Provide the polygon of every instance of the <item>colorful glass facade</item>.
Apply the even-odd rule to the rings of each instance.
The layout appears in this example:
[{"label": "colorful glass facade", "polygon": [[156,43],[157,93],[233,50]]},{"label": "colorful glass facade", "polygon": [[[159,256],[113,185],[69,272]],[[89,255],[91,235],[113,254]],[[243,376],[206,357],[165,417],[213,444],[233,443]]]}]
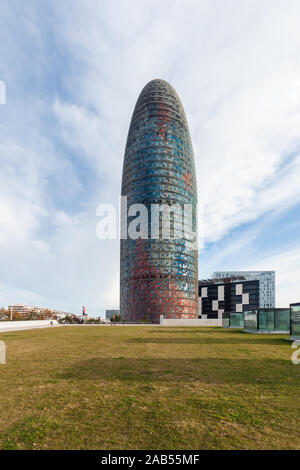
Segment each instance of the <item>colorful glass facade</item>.
[{"label": "colorful glass facade", "polygon": [[[175,90],[164,80],[153,80],[144,87],[135,106],[129,130],[125,152],[121,195],[127,197],[127,209],[133,204],[142,204],[147,207],[149,215],[148,222],[148,239],[143,238],[133,239],[129,237],[121,240],[120,293],[120,309],[122,318],[130,322],[159,322],[161,314],[166,318],[198,318],[198,269],[197,250],[188,242],[193,232],[197,233],[197,195],[194,156],[187,122],[181,102]],[[150,230],[152,226],[151,211],[152,205],[175,205],[180,208],[178,213],[184,213],[186,203],[192,208],[192,217],[185,221],[185,233],[176,238],[176,225],[180,219],[171,216],[171,231],[174,239],[165,239],[161,230],[158,238],[154,239]],[[125,222],[127,229],[131,219],[125,216]],[[124,220],[124,209],[121,218]]]}]

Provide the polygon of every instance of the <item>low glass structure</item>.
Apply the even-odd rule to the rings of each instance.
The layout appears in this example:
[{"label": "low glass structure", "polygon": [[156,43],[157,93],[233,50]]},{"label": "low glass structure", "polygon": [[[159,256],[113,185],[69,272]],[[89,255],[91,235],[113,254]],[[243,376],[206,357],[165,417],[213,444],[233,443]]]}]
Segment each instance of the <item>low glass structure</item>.
[{"label": "low glass structure", "polygon": [[239,313],[235,312],[231,312],[230,315],[230,323],[229,327],[232,328],[244,328],[244,314],[243,312]]},{"label": "low glass structure", "polygon": [[222,327],[225,328],[244,328],[244,313],[242,312],[224,312],[222,318]]},{"label": "low glass structure", "polygon": [[276,308],[274,309],[258,309],[244,312],[244,327],[245,331],[257,333],[277,333],[286,334],[290,333],[290,309],[286,308]]},{"label": "low glass structure", "polygon": [[300,303],[296,303],[294,304],[290,304],[290,329],[291,339],[296,340],[300,340]]},{"label": "low glass structure", "polygon": [[256,332],[257,330],[257,310],[250,310],[252,311],[248,311],[244,312],[244,329],[247,331],[252,331]]}]

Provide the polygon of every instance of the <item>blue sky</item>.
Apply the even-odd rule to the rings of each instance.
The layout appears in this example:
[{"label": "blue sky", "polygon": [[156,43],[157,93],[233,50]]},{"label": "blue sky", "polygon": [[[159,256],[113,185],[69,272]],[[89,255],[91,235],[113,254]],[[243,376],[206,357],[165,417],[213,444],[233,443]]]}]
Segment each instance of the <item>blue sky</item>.
[{"label": "blue sky", "polygon": [[118,307],[119,287],[119,244],[117,240],[99,241],[96,236],[97,217],[96,210],[100,203],[118,203],[124,149],[131,115],[138,95],[145,84],[153,78],[164,78],[174,86],[182,100],[190,127],[195,156],[200,204],[203,208],[203,227],[204,243],[199,254],[199,278],[207,277],[216,269],[275,269],[277,274],[277,304],[283,306],[300,299],[300,216],[300,66],[299,1],[237,0],[184,0],[70,1],[58,2],[2,0],[0,23],[0,79],[6,83],[7,103],[0,106],[0,192],[0,260],[2,265],[0,280],[0,305],[6,305],[12,301],[38,304],[79,312],[83,304],[91,314],[103,314],[104,308]]}]

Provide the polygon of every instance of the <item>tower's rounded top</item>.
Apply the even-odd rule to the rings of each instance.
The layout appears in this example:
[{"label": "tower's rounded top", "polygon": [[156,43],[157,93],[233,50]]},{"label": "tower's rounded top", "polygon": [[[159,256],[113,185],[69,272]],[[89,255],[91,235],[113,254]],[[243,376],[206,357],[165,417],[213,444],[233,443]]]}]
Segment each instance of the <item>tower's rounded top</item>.
[{"label": "tower's rounded top", "polygon": [[151,90],[152,91],[154,90],[158,92],[166,93],[175,95],[179,100],[179,98],[175,90],[171,84],[165,80],[156,78],[157,79],[153,79],[146,84],[142,90],[141,95],[142,95],[146,93]]},{"label": "tower's rounded top", "polygon": [[160,79],[153,79],[146,84],[142,90],[138,98],[133,115],[133,122],[140,114],[141,109],[146,108],[150,109],[149,106],[153,105],[157,107],[153,114],[161,114],[162,110],[162,106],[164,108],[163,112],[167,114],[177,112],[179,120],[188,130],[188,128],[184,111],[181,101],[176,91],[166,80]]},{"label": "tower's rounded top", "polygon": [[[122,192],[123,195],[130,194],[133,187],[139,186],[141,193],[146,192],[146,188],[150,187],[149,191],[166,192],[169,184],[174,185],[174,180],[180,172],[178,187],[184,187],[184,197],[196,199],[196,183],[193,152],[187,121],[181,101],[174,88],[166,81],[162,79],[153,79],[145,85],[139,96],[134,109],[128,134],[125,152]],[[132,167],[140,165],[158,167],[157,177],[147,177],[145,183],[144,179],[137,180]],[[166,176],[164,172],[165,167],[169,172]],[[155,169],[148,172],[155,175]]]},{"label": "tower's rounded top", "polygon": [[167,86],[172,87],[169,82],[163,79],[157,78],[151,80],[145,85],[148,86],[149,84],[153,84],[157,86],[163,85],[161,86]]}]

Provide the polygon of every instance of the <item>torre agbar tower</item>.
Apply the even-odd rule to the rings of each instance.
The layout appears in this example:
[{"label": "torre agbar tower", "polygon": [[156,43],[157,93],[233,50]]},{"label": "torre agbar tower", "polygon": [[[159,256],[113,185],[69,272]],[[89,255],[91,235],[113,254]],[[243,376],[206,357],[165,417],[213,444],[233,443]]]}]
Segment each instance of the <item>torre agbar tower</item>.
[{"label": "torre agbar tower", "polygon": [[[176,92],[165,80],[156,79],[149,82],[142,91],[135,106],[128,134],[124,159],[121,196],[127,196],[127,207],[121,207],[121,224],[126,234],[121,236],[120,283],[120,311],[122,318],[129,322],[140,322],[144,321],[158,323],[162,314],[166,319],[198,318],[198,267],[197,246],[190,243],[190,233],[197,233],[197,189],[193,151],[187,122],[182,104]],[[148,208],[148,232],[146,237],[126,237],[132,217],[127,216],[127,212],[132,204],[142,204]],[[153,238],[154,217],[151,210],[154,204],[160,212],[163,206],[178,207],[179,220],[170,212],[170,223],[172,239],[166,237],[162,229],[162,215],[158,223],[160,228],[159,237]],[[184,220],[186,230],[179,232],[175,230],[178,221]],[[184,217],[186,207],[190,207],[190,218]]]}]

